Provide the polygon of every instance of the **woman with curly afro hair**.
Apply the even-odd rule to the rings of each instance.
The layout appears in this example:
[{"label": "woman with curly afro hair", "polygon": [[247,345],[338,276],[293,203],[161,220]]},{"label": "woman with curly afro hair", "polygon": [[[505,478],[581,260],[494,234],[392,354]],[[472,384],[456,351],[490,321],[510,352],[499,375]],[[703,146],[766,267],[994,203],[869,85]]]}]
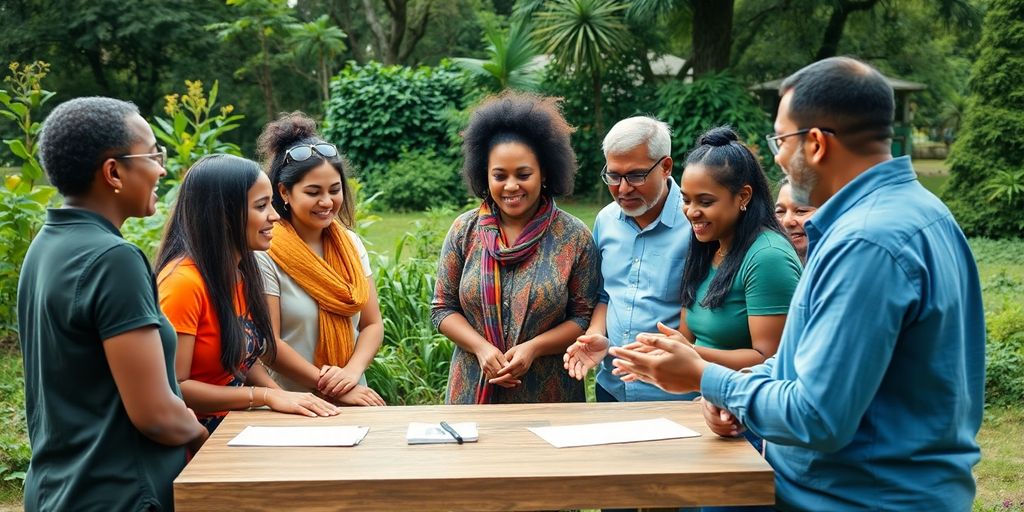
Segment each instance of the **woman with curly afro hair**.
[{"label": "woman with curly afro hair", "polygon": [[457,217],[448,233],[441,252],[432,309],[433,325],[455,343],[446,398],[448,404],[558,402],[585,401],[584,386],[562,370],[562,353],[587,328],[598,293],[599,278],[597,254],[591,233],[582,222],[557,207],[554,198],[571,194],[577,162],[569,141],[573,128],[566,123],[554,99],[515,93],[488,98],[474,111],[463,135],[464,166],[462,173],[470,191],[482,199],[480,206]]}]

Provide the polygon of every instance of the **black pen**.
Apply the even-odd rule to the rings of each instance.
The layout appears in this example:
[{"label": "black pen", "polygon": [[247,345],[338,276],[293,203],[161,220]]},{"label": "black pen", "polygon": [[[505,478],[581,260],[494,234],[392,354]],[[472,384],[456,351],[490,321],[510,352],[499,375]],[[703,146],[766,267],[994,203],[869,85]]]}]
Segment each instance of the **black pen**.
[{"label": "black pen", "polygon": [[458,444],[463,444],[464,440],[457,431],[446,422],[441,420],[440,427],[452,436],[454,437]]}]

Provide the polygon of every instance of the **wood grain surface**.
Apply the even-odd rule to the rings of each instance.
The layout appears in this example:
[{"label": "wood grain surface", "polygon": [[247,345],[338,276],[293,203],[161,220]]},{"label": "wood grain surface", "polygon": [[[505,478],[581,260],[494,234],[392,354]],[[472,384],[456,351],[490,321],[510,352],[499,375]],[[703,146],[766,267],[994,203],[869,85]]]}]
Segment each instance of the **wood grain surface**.
[{"label": "wood grain surface", "polygon": [[[207,510],[385,510],[539,510],[624,507],[652,508],[703,505],[746,505],[774,503],[773,470],[744,439],[721,439],[706,428],[698,404],[687,402],[645,402],[637,403],[539,404],[470,406],[350,407],[337,417],[313,419],[267,411],[231,412],[174,483],[175,506],[178,511]],[[665,417],[703,434],[696,438],[556,449],[529,431],[527,427],[650,419]],[[225,444],[247,426],[276,426],[369,425],[369,433],[358,446],[346,448],[229,447]],[[407,446],[404,435],[410,421],[435,422],[477,421],[480,439],[477,443]]]}]

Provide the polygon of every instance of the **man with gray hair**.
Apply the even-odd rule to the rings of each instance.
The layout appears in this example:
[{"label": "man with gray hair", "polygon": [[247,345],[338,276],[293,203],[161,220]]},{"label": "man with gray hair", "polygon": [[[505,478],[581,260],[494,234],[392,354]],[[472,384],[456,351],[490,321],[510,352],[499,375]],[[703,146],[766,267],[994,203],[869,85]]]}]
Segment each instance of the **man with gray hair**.
[{"label": "man with gray hair", "polygon": [[608,133],[603,142],[606,164],[600,173],[614,201],[600,211],[595,222],[593,233],[600,257],[603,286],[588,329],[565,353],[565,366],[571,376],[583,380],[588,370],[599,365],[596,388],[598,401],[691,400],[695,394],[673,394],[643,382],[625,382],[611,373],[611,358],[607,356],[609,346],[621,346],[632,342],[638,333],[657,332],[658,322],[678,329],[680,320],[682,275],[690,237],[690,226],[681,209],[680,189],[672,178],[671,133],[668,124],[649,117],[631,117],[618,122]]}]

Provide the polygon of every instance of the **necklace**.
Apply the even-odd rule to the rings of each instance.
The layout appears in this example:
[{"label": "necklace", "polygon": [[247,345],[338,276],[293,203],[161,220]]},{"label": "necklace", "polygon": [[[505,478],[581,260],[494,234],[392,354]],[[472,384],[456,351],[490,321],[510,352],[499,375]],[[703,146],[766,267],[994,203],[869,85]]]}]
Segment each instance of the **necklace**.
[{"label": "necklace", "polygon": [[727,255],[728,251],[723,251],[722,249],[724,248],[720,247],[719,247],[715,254],[716,254],[716,256],[723,259]]}]

